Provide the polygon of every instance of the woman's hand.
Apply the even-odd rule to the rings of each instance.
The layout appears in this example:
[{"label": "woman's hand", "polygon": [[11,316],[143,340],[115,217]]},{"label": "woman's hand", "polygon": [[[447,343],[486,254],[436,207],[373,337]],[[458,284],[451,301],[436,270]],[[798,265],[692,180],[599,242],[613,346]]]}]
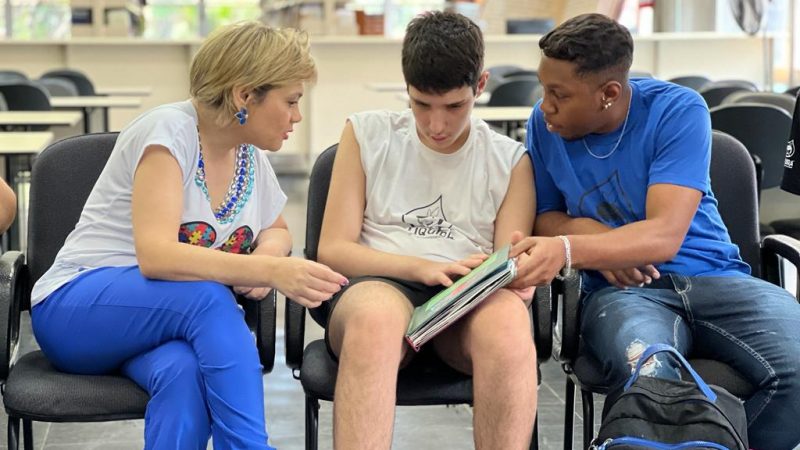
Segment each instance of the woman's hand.
[{"label": "woman's hand", "polygon": [[344,286],[348,284],[347,278],[322,264],[303,259],[291,257],[278,258],[272,278],[274,287],[290,299],[308,308],[314,308],[320,306],[322,302],[327,301]]},{"label": "woman's hand", "polygon": [[487,259],[488,255],[482,254],[474,254],[464,259],[453,262],[437,262],[426,260],[422,263],[416,266],[413,279],[429,286],[441,285],[447,287],[453,285],[453,280],[464,276]]}]

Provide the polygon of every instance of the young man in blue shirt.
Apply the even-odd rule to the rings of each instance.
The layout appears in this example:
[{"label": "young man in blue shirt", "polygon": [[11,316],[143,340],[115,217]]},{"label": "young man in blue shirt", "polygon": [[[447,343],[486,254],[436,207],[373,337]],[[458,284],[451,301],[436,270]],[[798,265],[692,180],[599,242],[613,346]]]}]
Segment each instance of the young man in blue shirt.
[{"label": "young man in blue shirt", "polygon": [[[535,234],[548,237],[524,238],[513,249],[533,256],[523,261],[521,283],[546,284],[562,266],[585,270],[585,293],[581,315],[582,349],[602,363],[607,383],[612,386],[628,378],[641,353],[649,344],[666,343],[685,353],[701,348],[704,355],[731,365],[756,387],[756,393],[746,401],[751,445],[758,449],[791,449],[800,442],[800,430],[794,424],[800,410],[800,307],[788,291],[753,277],[730,238],[718,212],[709,179],[711,136],[710,118],[704,101],[694,91],[655,79],[628,79],[633,49],[632,37],[625,28],[603,15],[591,14],[572,18],[539,40],[543,54],[538,71],[544,90],[543,100],[536,106],[528,123],[528,147],[534,164],[537,204]],[[680,376],[668,357],[663,357],[648,365],[646,373],[666,377]]]}]

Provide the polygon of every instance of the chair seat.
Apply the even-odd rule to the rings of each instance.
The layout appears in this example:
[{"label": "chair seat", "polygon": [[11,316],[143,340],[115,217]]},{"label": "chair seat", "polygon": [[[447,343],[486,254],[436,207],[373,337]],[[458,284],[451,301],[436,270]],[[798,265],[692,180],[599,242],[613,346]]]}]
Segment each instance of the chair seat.
[{"label": "chair seat", "polygon": [[[718,361],[691,357],[688,361],[706,383],[722,387],[732,394],[741,399],[748,399],[754,392],[754,387],[731,367]],[[582,387],[596,393],[606,394],[609,389],[605,384],[600,362],[590,355],[580,354],[575,360],[573,369]],[[684,373],[683,378],[687,379],[688,374]]]},{"label": "chair seat", "polygon": [[[423,350],[408,367],[400,371],[398,376],[397,397],[397,405],[430,405],[472,403],[473,386],[471,377],[460,373],[450,368],[434,356],[432,352]],[[324,340],[315,340],[304,349],[300,379],[306,393],[320,399],[331,401],[333,398],[338,366],[328,353]]]},{"label": "chair seat", "polygon": [[131,380],[123,376],[107,375],[98,376],[69,374],[57,371],[40,350],[24,354],[14,366],[7,380],[3,399],[6,411],[11,415],[36,421],[55,422],[92,422],[143,418],[149,395]]}]

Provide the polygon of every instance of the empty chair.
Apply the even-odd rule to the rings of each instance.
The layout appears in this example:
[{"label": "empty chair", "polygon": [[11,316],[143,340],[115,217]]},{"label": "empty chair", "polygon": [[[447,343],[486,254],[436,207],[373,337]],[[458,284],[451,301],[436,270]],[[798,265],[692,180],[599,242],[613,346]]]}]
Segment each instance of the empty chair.
[{"label": "empty chair", "polygon": [[650,72],[644,71],[639,71],[633,70],[629,72],[629,78],[653,78],[653,76]]},{"label": "empty chair", "polygon": [[525,69],[515,65],[496,65],[498,66],[493,66],[486,69],[489,73],[489,78],[485,90],[488,92],[492,92],[494,88],[505,81],[506,74],[520,71]]},{"label": "empty chair", "polygon": [[506,73],[503,78],[508,81],[518,79],[532,79],[538,81],[538,71],[534,70],[518,70],[512,72]]},{"label": "empty chair", "polygon": [[744,81],[740,82],[733,80],[726,81],[717,81],[708,83],[698,91],[705,101],[708,107],[712,108],[720,105],[727,96],[736,92],[756,92],[757,88],[754,84]]},{"label": "empty chair", "polygon": [[14,111],[47,111],[52,109],[49,100],[49,95],[43,88],[28,81],[23,82],[7,83],[0,83],[0,93],[4,98],[9,110]]},{"label": "empty chair", "polygon": [[783,175],[783,167],[786,144],[790,131],[792,119],[791,115],[782,108],[772,105],[749,103],[745,104],[728,104],[719,106],[710,110],[712,128],[729,134],[744,144],[750,154],[758,157],[763,175],[760,184],[760,189],[766,189],[779,186]]},{"label": "empty chair", "polygon": [[526,80],[514,80],[508,81],[496,87],[492,92],[487,106],[533,106],[538,99],[536,96],[536,88],[540,82],[530,79]]},{"label": "empty chair", "polygon": [[730,95],[723,100],[722,104],[740,104],[744,103],[767,104],[777,106],[785,110],[791,114],[794,110],[795,98],[790,95],[770,92],[752,92],[743,91],[739,92],[736,92]]},{"label": "empty chair", "polygon": [[506,19],[506,34],[545,34],[554,28],[555,24],[554,20],[549,18],[533,18],[529,19]]},{"label": "empty chair", "polygon": [[27,81],[28,79],[27,75],[19,71],[13,70],[0,70],[0,82],[15,81]]},{"label": "empty chair", "polygon": [[696,75],[690,75],[688,76],[680,76],[672,78],[666,81],[683,86],[687,87],[696,91],[700,91],[706,84],[712,83],[710,79],[704,76]]},{"label": "empty chair", "polygon": [[68,69],[61,69],[59,70],[53,70],[45,73],[39,78],[62,78],[71,81],[77,88],[80,96],[92,96],[96,95],[93,83],[91,81],[85,74],[79,71]]},{"label": "empty chair", "polygon": [[35,82],[45,88],[49,93],[51,97],[64,96],[78,96],[79,92],[74,83],[65,78],[41,78]]}]

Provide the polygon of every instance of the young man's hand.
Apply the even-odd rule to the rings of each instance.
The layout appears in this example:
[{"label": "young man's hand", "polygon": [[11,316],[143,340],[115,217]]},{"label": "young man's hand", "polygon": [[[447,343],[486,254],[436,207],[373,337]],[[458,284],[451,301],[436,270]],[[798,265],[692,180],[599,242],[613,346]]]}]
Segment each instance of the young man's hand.
[{"label": "young man's hand", "polygon": [[447,263],[442,262],[426,261],[416,266],[414,279],[428,286],[432,286],[441,285],[447,287],[451,286],[454,280],[469,273],[473,269],[485,261],[488,255],[482,254],[475,254],[458,261]]},{"label": "young man's hand", "polygon": [[600,272],[610,284],[621,289],[628,287],[641,287],[645,285],[650,284],[652,280],[660,278],[660,274],[656,268],[652,265],[648,265],[643,267],[617,270],[602,270]]},{"label": "young man's hand", "polygon": [[509,257],[517,257],[517,278],[508,286],[514,288],[526,288],[532,286],[540,286],[549,284],[565,264],[566,255],[563,242],[557,237],[522,237],[521,233],[515,232],[512,238],[512,247]]}]

